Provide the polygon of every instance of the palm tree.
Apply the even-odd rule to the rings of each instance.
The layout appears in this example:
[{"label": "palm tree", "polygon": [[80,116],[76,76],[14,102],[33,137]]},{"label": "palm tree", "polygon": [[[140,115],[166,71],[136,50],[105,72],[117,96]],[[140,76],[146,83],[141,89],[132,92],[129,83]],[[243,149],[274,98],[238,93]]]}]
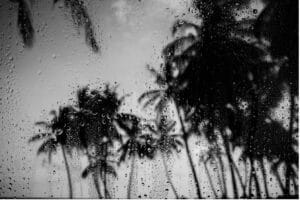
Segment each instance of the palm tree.
[{"label": "palm tree", "polygon": [[[117,174],[112,164],[112,161],[110,161],[106,158],[108,157],[101,157],[93,156],[89,155],[89,165],[83,170],[82,174],[82,178],[86,178],[89,174],[92,174],[93,178],[96,179],[100,177],[103,181],[107,180],[106,179],[107,174],[111,174],[112,176],[117,177]],[[104,190],[105,198],[111,198],[111,197],[109,193],[105,182],[102,183],[104,183]],[[99,198],[103,198],[101,193],[100,191],[100,187],[98,182],[95,182],[96,188]]]},{"label": "palm tree", "polygon": [[[256,37],[260,40],[266,39],[271,43],[269,48],[273,57],[285,60],[284,65],[280,66],[279,75],[279,80],[285,83],[289,86],[290,102],[290,116],[289,135],[292,136],[294,132],[295,114],[297,112],[295,108],[295,98],[298,97],[298,51],[298,47],[296,44],[299,39],[297,30],[298,24],[298,1],[286,0],[288,1],[266,1],[266,6],[258,18],[255,25],[255,33]],[[284,192],[287,197],[290,193],[290,178],[292,171],[291,164],[287,163],[286,174],[286,188]],[[292,144],[291,137],[287,144]]]},{"label": "palm tree", "polygon": [[[239,37],[239,33],[235,33],[237,26],[240,33],[240,27],[243,23],[236,23],[233,18],[230,5],[231,1],[216,2],[208,0],[199,2],[196,6],[200,9],[204,23],[201,26],[183,21],[176,22],[173,29],[174,36],[181,29],[190,29],[195,30],[188,35],[175,40],[164,49],[163,54],[165,61],[165,75],[168,81],[169,85],[174,87],[176,101],[178,106],[176,108],[182,107],[183,110],[188,111],[188,108],[194,108],[194,112],[192,120],[197,128],[199,123],[205,121],[209,122],[210,130],[218,129],[225,148],[225,153],[229,161],[234,193],[234,197],[238,197],[237,185],[235,180],[235,172],[239,174],[231,155],[231,140],[241,134],[243,122],[239,124],[232,122],[230,115],[241,117],[245,115],[239,108],[242,102],[246,102],[251,105],[252,127],[251,132],[248,132],[247,147],[252,147],[253,141],[257,126],[258,101],[266,96],[269,103],[264,105],[264,114],[277,104],[281,98],[280,87],[274,80],[274,76],[269,74],[274,64],[263,60],[263,57],[267,55],[266,48],[258,44],[248,42]],[[253,170],[253,152],[258,151],[252,149],[248,154],[251,161],[251,166]],[[230,128],[232,137],[225,133],[227,128]],[[153,99],[160,96],[152,95],[154,92],[149,93]],[[224,9],[228,6],[229,10]],[[182,118],[179,119],[183,122]]]},{"label": "palm tree", "polygon": [[196,171],[192,160],[191,153],[188,142],[189,134],[186,130],[185,127],[184,121],[181,115],[179,106],[177,102],[180,101],[177,93],[182,87],[175,82],[167,71],[164,71],[164,73],[160,73],[153,69],[148,66],[149,71],[156,76],[156,83],[164,89],[153,90],[146,92],[140,96],[139,101],[140,103],[147,98],[148,100],[144,103],[144,107],[146,107],[152,103],[158,102],[155,107],[157,114],[160,114],[165,108],[169,101],[173,101],[176,110],[180,123],[181,128],[182,136],[186,149],[189,163],[192,173],[196,188],[198,198],[201,198],[200,184],[198,180],[196,175]]},{"label": "palm tree", "polygon": [[51,122],[47,122],[43,121],[39,122],[36,122],[36,125],[43,126],[48,132],[38,134],[30,138],[28,142],[34,142],[38,140],[44,140],[43,144],[40,147],[37,152],[38,155],[42,153],[48,153],[49,163],[51,160],[52,154],[56,152],[58,147],[61,147],[66,170],[67,174],[69,189],[69,197],[71,198],[73,197],[73,193],[71,177],[70,169],[67,158],[67,154],[71,155],[73,148],[77,147],[74,141],[73,137],[74,130],[72,129],[75,111],[75,109],[71,106],[64,107],[60,107],[58,114],[54,110],[49,113],[53,115]]},{"label": "palm tree", "polygon": [[[77,115],[80,120],[80,126],[79,130],[82,144],[84,144],[89,161],[92,171],[95,167],[100,168],[102,164],[104,167],[103,171],[97,171],[92,174],[99,198],[101,198],[100,187],[98,180],[99,174],[103,180],[104,188],[104,192],[105,198],[110,197],[107,187],[106,167],[110,169],[102,160],[108,160],[109,154],[109,148],[113,146],[114,139],[119,139],[119,135],[116,129],[115,124],[115,119],[120,106],[124,98],[124,97],[118,99],[115,89],[110,88],[110,87],[107,83],[102,90],[90,90],[86,87],[78,90],[77,95],[78,105],[77,103],[78,110]],[[95,164],[94,160],[98,161],[101,157],[101,162]],[[93,149],[94,154],[89,153],[89,149]],[[107,173],[113,173],[109,169]]]},{"label": "palm tree", "polygon": [[154,120],[155,125],[148,124],[147,123],[145,127],[150,131],[150,133],[154,135],[155,140],[154,145],[156,149],[160,151],[167,179],[175,195],[176,199],[180,198],[173,183],[169,174],[168,165],[167,167],[166,156],[167,158],[169,154],[171,154],[173,150],[178,151],[179,147],[184,145],[182,143],[178,138],[182,136],[178,134],[172,134],[170,133],[175,131],[175,128],[176,122],[172,121],[168,121],[166,116],[162,115],[160,119],[158,119]]},{"label": "palm tree", "polygon": [[124,131],[126,135],[122,137],[121,146],[117,151],[122,153],[119,159],[119,164],[123,162],[128,158],[129,160],[131,157],[131,167],[127,191],[127,198],[130,199],[131,197],[131,190],[133,179],[134,170],[136,157],[142,158],[146,156],[151,159],[153,158],[154,150],[150,139],[147,138],[146,135],[141,135],[141,124],[140,126],[141,119],[135,115],[124,113],[119,113],[116,118],[116,122],[120,129]]}]

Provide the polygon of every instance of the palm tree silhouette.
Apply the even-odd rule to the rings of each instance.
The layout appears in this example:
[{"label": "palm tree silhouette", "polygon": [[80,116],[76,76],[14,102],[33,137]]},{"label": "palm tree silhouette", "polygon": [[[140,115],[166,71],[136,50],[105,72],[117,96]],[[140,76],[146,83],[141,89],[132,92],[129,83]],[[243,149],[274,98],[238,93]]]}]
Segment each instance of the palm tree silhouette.
[{"label": "palm tree silhouette", "polygon": [[[109,147],[112,147],[114,140],[119,139],[119,135],[115,125],[115,119],[120,106],[124,98],[124,97],[118,99],[115,89],[106,84],[102,90],[90,90],[86,87],[82,88],[77,91],[77,104],[78,110],[77,115],[80,120],[79,137],[80,135],[81,142],[85,147],[88,158],[90,163],[86,170],[91,170],[95,185],[99,198],[102,197],[98,180],[99,175],[103,181],[104,187],[104,198],[110,197],[107,187],[107,179],[106,172],[115,176],[117,175],[112,170],[112,166],[108,164],[109,151]],[[86,177],[86,173],[81,176]],[[92,150],[93,154],[88,150]]]},{"label": "palm tree silhouette", "polygon": [[153,158],[154,151],[154,147],[152,146],[152,142],[148,135],[142,135],[141,119],[133,114],[123,113],[119,113],[116,118],[116,122],[120,129],[124,131],[126,135],[122,137],[121,143],[121,147],[116,151],[121,153],[119,160],[119,164],[123,162],[127,159],[131,159],[131,167],[127,191],[127,198],[130,199],[131,197],[131,190],[133,179],[134,170],[136,157],[142,158],[147,157],[151,159]]},{"label": "palm tree silhouette", "polygon": [[[234,193],[234,197],[238,197],[237,185],[234,172],[239,173],[231,156],[230,139],[224,130],[229,127],[231,131],[233,140],[242,130],[242,125],[246,123],[233,123],[231,115],[239,115],[235,119],[245,115],[239,109],[242,101],[248,102],[253,109],[250,109],[252,118],[250,122],[252,126],[246,140],[248,146],[251,150],[247,153],[251,162],[252,169],[255,152],[261,152],[253,149],[253,136],[255,135],[258,122],[258,102],[262,99],[267,99],[268,103],[263,102],[263,114],[265,114],[278,103],[282,96],[280,92],[280,85],[269,72],[273,68],[274,64],[263,60],[264,56],[269,54],[264,50],[267,49],[260,44],[247,42],[239,37],[240,27],[243,23],[235,23],[232,13],[225,9],[227,6],[231,9],[225,2],[202,1],[195,5],[201,10],[203,21],[201,26],[183,21],[176,22],[172,30],[174,35],[181,29],[187,30],[191,28],[194,32],[188,31],[189,35],[180,38],[172,42],[164,49],[163,54],[165,61],[165,75],[169,78],[171,85],[175,86],[178,105],[184,108],[194,107],[194,125],[197,126],[204,120],[208,120],[210,129],[206,133],[208,139],[216,137],[210,130],[216,129],[220,130],[220,137],[224,143],[225,153],[229,161]],[[256,175],[252,174],[251,178],[256,179]],[[237,27],[239,33],[235,33]],[[261,196],[258,192],[256,196]],[[262,121],[267,118],[261,118]]]},{"label": "palm tree silhouette", "polygon": [[177,151],[179,150],[179,146],[183,146],[183,145],[179,138],[182,135],[176,134],[174,133],[175,129],[176,122],[174,121],[168,121],[167,116],[163,115],[159,119],[155,119],[154,121],[154,125],[148,124],[145,125],[145,129],[147,129],[150,133],[150,135],[154,134],[154,146],[161,154],[163,164],[168,182],[170,185],[175,195],[176,199],[180,198],[173,183],[169,174],[168,165],[167,167],[166,156],[167,158],[169,154],[171,154],[173,150]]},{"label": "palm tree silhouette", "polygon": [[56,152],[58,147],[61,147],[66,170],[67,174],[69,189],[69,197],[71,198],[73,197],[73,193],[71,177],[70,169],[67,158],[67,154],[72,155],[72,148],[76,147],[73,134],[74,134],[73,126],[74,122],[73,121],[75,117],[75,109],[71,106],[64,107],[60,107],[58,114],[54,109],[49,113],[54,116],[50,122],[40,121],[35,124],[39,126],[43,126],[47,131],[44,133],[40,133],[30,138],[28,142],[34,142],[38,140],[45,140],[39,148],[37,152],[38,155],[42,153],[47,153],[48,155],[49,162],[51,162],[52,154]]},{"label": "palm tree silhouette", "polygon": [[148,66],[149,71],[156,77],[156,83],[164,89],[154,90],[148,91],[141,95],[138,101],[141,103],[147,98],[148,100],[144,103],[144,107],[146,107],[150,104],[158,101],[155,107],[157,114],[160,114],[165,108],[169,101],[173,102],[180,122],[182,137],[186,148],[189,164],[192,171],[193,177],[195,184],[198,198],[201,198],[200,184],[198,180],[196,175],[196,171],[192,160],[191,153],[188,142],[189,133],[186,131],[183,117],[181,116],[180,109],[177,102],[180,100],[177,94],[178,91],[181,87],[172,79],[172,75],[167,72],[169,71],[164,71],[164,73],[160,73],[153,69]]},{"label": "palm tree silhouette", "polygon": [[[295,115],[297,112],[295,108],[295,98],[298,97],[298,51],[298,47],[296,44],[299,39],[298,33],[296,27],[298,27],[298,1],[286,0],[288,1],[266,1],[267,5],[259,16],[257,20],[254,28],[256,37],[260,40],[266,39],[270,41],[270,50],[273,57],[281,59],[285,58],[285,65],[280,66],[279,75],[279,80],[282,82],[287,83],[289,87],[290,101],[290,115],[289,136],[293,135],[294,131]],[[290,178],[292,171],[291,164],[287,163],[286,174],[286,181],[285,188],[284,192],[286,196],[290,196]],[[291,146],[292,142],[291,136],[289,141],[286,142]]]},{"label": "palm tree silhouette", "polygon": [[134,170],[134,166],[136,155],[140,156],[141,146],[142,146],[139,137],[141,130],[139,123],[140,123],[140,118],[137,117],[130,114],[119,114],[116,119],[118,125],[121,129],[125,131],[126,135],[130,138],[124,143],[122,139],[122,144],[120,148],[119,147],[118,152],[121,152],[121,155],[119,159],[119,164],[125,161],[128,154],[129,159],[132,155],[131,167],[128,185],[127,192],[127,198],[130,199],[131,197],[131,187],[133,178]]}]

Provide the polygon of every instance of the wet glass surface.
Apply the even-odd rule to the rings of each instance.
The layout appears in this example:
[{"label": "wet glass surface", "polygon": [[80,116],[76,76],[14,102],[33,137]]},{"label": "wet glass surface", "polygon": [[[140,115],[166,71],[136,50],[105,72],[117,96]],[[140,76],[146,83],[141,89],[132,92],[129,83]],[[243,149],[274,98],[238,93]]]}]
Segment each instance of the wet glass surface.
[{"label": "wet glass surface", "polygon": [[298,2],[291,0],[281,1],[259,0],[234,1],[228,0],[82,0],[2,0],[0,6],[0,198],[130,198],[134,199],[215,198],[298,198]]}]

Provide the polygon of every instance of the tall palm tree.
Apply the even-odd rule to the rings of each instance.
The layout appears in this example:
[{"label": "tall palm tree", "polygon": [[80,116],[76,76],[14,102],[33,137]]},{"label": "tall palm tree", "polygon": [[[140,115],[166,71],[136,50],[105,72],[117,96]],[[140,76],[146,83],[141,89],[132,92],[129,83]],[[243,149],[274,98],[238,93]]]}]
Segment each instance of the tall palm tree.
[{"label": "tall palm tree", "polygon": [[147,139],[145,135],[142,138],[141,131],[141,123],[140,125],[141,119],[135,115],[124,113],[120,113],[116,118],[117,125],[124,131],[126,135],[122,137],[121,146],[118,150],[121,154],[119,160],[119,164],[126,161],[126,159],[131,159],[131,167],[127,191],[127,198],[130,199],[131,197],[131,190],[133,179],[135,168],[135,160],[137,157],[142,158],[144,157],[153,158],[154,149],[151,145],[151,140]]},{"label": "tall palm tree", "polygon": [[[106,167],[111,168],[103,162],[104,158],[108,160],[109,154],[109,148],[113,146],[114,139],[119,139],[119,135],[116,129],[115,124],[115,119],[120,106],[124,98],[124,97],[119,99],[116,94],[115,89],[112,89],[107,83],[102,90],[90,90],[86,87],[81,89],[77,91],[78,110],[77,115],[80,120],[79,136],[81,136],[81,142],[85,145],[86,151],[90,164],[90,166],[100,168],[99,164],[105,166],[101,171],[97,171],[92,174],[99,198],[102,197],[98,180],[99,174],[103,180],[104,188],[104,198],[110,197],[107,187]],[[101,161],[95,166],[93,160],[98,161],[101,157]],[[89,149],[93,150],[94,154],[89,153]],[[107,173],[113,173],[109,169]],[[93,170],[96,168],[90,168]]]},{"label": "tall palm tree", "polygon": [[[229,161],[234,193],[234,197],[238,197],[238,191],[235,176],[235,170],[238,176],[239,173],[235,166],[231,151],[231,140],[242,134],[242,127],[245,123],[233,123],[230,115],[238,115],[235,119],[242,117],[240,120],[244,119],[245,113],[239,108],[242,102],[246,102],[251,105],[252,127],[251,132],[247,132],[248,136],[245,142],[248,142],[247,147],[252,147],[253,143],[253,136],[255,135],[258,122],[258,109],[257,105],[259,101],[263,100],[264,109],[262,108],[265,114],[278,103],[282,96],[280,86],[274,79],[276,76],[269,73],[275,64],[262,59],[268,54],[265,50],[266,48],[258,44],[245,41],[242,37],[238,37],[239,33],[235,33],[237,27],[239,32],[242,22],[236,23],[232,15],[232,8],[229,1],[200,1],[196,6],[200,10],[203,20],[202,26],[182,21],[175,23],[173,30],[174,35],[181,29],[193,29],[194,31],[187,35],[175,40],[164,49],[163,54],[165,61],[165,74],[168,80],[170,86],[175,86],[177,102],[182,109],[187,111],[190,107],[194,108],[194,115],[193,119],[195,127],[198,127],[199,123],[208,120],[211,130],[218,129],[223,142],[224,142],[225,153]],[[251,148],[248,153],[249,159],[253,160],[255,152],[260,152]],[[232,137],[225,133],[227,128],[230,128]],[[150,95],[154,99],[159,96]],[[254,163],[252,161],[251,166],[253,170]],[[266,102],[264,97],[267,97],[268,103]],[[226,6],[229,10],[225,10]]]},{"label": "tall palm tree", "polygon": [[[280,1],[274,0],[276,1],[265,1],[266,5],[256,21],[254,29],[256,37],[260,40],[267,39],[270,43],[269,48],[273,57],[285,60],[285,65],[280,66],[279,75],[280,81],[285,83],[289,86],[290,102],[290,117],[289,134],[291,137],[294,133],[295,113],[297,113],[295,106],[295,98],[298,97],[298,86],[299,88],[298,79],[298,46],[296,45],[299,38],[297,28],[299,23],[298,20],[298,10],[299,2],[290,0]],[[290,176],[292,172],[291,163],[286,163],[286,188],[284,192],[287,197],[290,193]],[[291,138],[287,143],[292,144]]]},{"label": "tall palm tree", "polygon": [[[111,174],[112,176],[117,177],[117,173],[116,173],[115,169],[112,164],[112,161],[110,161],[105,157],[89,156],[89,165],[83,170],[82,174],[82,178],[86,178],[90,173],[96,179],[100,177],[102,180],[104,184],[104,190],[105,198],[111,198],[110,194],[109,193],[105,182],[107,174]],[[98,182],[95,182],[96,188],[99,198],[103,198],[101,193],[100,191],[100,187]]]},{"label": "tall palm tree", "polygon": [[201,198],[200,184],[198,180],[196,175],[196,171],[192,160],[190,148],[188,142],[189,134],[186,130],[184,121],[181,115],[179,106],[177,102],[179,101],[178,92],[181,87],[172,79],[171,75],[164,71],[164,73],[160,73],[153,69],[148,66],[149,71],[156,76],[156,83],[164,89],[153,90],[146,92],[140,96],[139,101],[140,103],[147,99],[145,103],[144,102],[144,107],[146,107],[152,103],[158,102],[155,107],[157,114],[160,114],[165,108],[169,101],[173,101],[180,123],[183,141],[186,148],[188,160],[192,173],[196,188],[198,198]]},{"label": "tall palm tree", "polygon": [[75,109],[71,106],[67,106],[65,107],[60,107],[58,113],[54,110],[49,113],[53,115],[52,121],[48,122],[43,121],[39,122],[36,122],[36,125],[43,126],[46,130],[46,132],[40,133],[30,138],[28,142],[34,142],[38,140],[44,140],[44,141],[37,151],[37,154],[46,153],[48,154],[49,162],[51,162],[51,158],[52,154],[56,152],[58,147],[61,147],[62,152],[66,170],[67,174],[69,190],[69,197],[71,198],[73,197],[73,193],[71,177],[70,169],[67,158],[67,154],[71,155],[72,151],[72,147],[73,148],[77,147],[72,138],[73,138],[74,130],[72,129],[73,125],[73,120],[75,116]]},{"label": "tall palm tree", "polygon": [[155,142],[154,143],[155,148],[159,151],[160,151],[165,172],[168,182],[170,185],[175,195],[176,199],[180,198],[173,183],[169,174],[168,165],[167,167],[166,156],[167,158],[169,154],[171,154],[173,150],[178,151],[179,147],[179,146],[183,146],[183,145],[179,138],[182,135],[176,134],[174,133],[175,129],[176,122],[172,121],[168,121],[166,116],[161,116],[161,118],[159,119],[154,120],[155,125],[148,124],[147,123],[145,127],[149,130],[150,133],[154,135]]}]

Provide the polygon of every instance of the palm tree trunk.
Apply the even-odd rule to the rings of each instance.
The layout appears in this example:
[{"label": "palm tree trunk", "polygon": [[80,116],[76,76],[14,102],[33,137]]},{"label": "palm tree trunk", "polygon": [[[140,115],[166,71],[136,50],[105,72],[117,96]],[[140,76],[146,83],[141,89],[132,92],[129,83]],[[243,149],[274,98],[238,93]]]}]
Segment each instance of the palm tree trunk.
[{"label": "palm tree trunk", "polygon": [[92,175],[94,184],[98,195],[98,198],[101,199],[103,198],[100,190],[100,186],[98,178],[96,174],[94,172]]},{"label": "palm tree trunk", "polygon": [[221,198],[225,197],[223,196],[224,194],[224,190],[222,180],[222,175],[220,174],[220,170],[219,165],[217,159],[216,162],[217,174],[218,182],[221,193],[222,197],[221,195]]},{"label": "palm tree trunk", "polygon": [[298,185],[295,178],[296,177],[293,172],[293,177],[292,178],[294,186],[294,189],[295,195],[298,195],[299,191],[298,193]]},{"label": "palm tree trunk", "polygon": [[175,195],[176,199],[179,199],[179,197],[172,181],[168,172],[168,169],[164,153],[162,152],[161,151],[163,163],[167,179]]},{"label": "palm tree trunk", "polygon": [[250,174],[248,178],[249,178],[249,188],[248,191],[249,189],[248,194],[248,198],[251,198],[252,196],[252,173],[253,171],[252,160],[249,161],[250,165],[249,163],[250,167]]},{"label": "palm tree trunk", "polygon": [[246,189],[247,191],[248,177],[248,172],[247,159],[244,159],[244,165],[245,169],[244,174],[245,178],[244,189],[243,188],[244,193],[244,197],[242,198],[246,198],[247,196]]},{"label": "palm tree trunk", "polygon": [[290,194],[290,187],[291,171],[291,166],[290,164],[286,164],[287,168],[286,166],[286,169],[285,178],[286,176],[285,181],[285,187],[284,192],[285,196],[289,196]]},{"label": "palm tree trunk", "polygon": [[266,193],[266,198],[270,198],[268,189],[267,178],[266,169],[264,168],[266,168],[264,164],[263,160],[262,158],[260,162],[262,173],[263,179],[265,191]]},{"label": "palm tree trunk", "polygon": [[246,186],[243,182],[242,177],[240,173],[238,168],[234,162],[232,163],[234,164],[232,164],[235,171],[237,175],[242,188],[242,197],[245,197],[245,186]]},{"label": "palm tree trunk", "polygon": [[222,134],[224,142],[226,156],[227,156],[229,163],[229,164],[231,175],[233,188],[234,198],[238,198],[238,193],[237,186],[236,182],[235,177],[233,166],[233,164],[234,162],[230,153],[229,143],[226,137]]},{"label": "palm tree trunk", "polygon": [[69,189],[69,198],[72,199],[73,197],[73,191],[71,178],[70,169],[66,155],[65,147],[64,145],[60,146],[62,147],[62,150],[64,162],[67,174],[68,183]]},{"label": "palm tree trunk", "polygon": [[251,156],[250,158],[250,165],[251,169],[250,173],[250,177],[249,192],[249,196],[251,196],[252,192],[251,193],[252,189],[252,180],[253,178],[255,183],[256,195],[259,200],[261,197],[261,193],[260,195],[261,191],[259,185],[258,179],[257,176],[254,165],[254,162]]},{"label": "palm tree trunk", "polygon": [[104,193],[104,197],[106,200],[108,195],[107,194],[107,187],[106,174],[106,170],[104,170],[103,175],[103,179]]},{"label": "palm tree trunk", "polygon": [[253,173],[255,183],[256,189],[257,198],[260,199],[261,199],[261,195],[262,191],[261,192],[260,186],[258,180],[257,174],[255,170],[253,171],[255,171],[254,174]]},{"label": "palm tree trunk", "polygon": [[[251,109],[251,125],[250,132],[248,135],[247,143],[248,151],[248,156],[250,160],[250,183],[249,196],[251,196],[252,184],[252,177],[254,180],[256,188],[256,192],[257,198],[260,198],[260,191],[256,173],[254,166],[254,161],[253,154],[255,154],[255,149],[253,149],[254,145],[253,142],[253,138],[257,135],[255,135],[258,129],[257,126],[258,126],[259,110],[260,108],[258,96],[256,91],[253,90],[251,94],[252,98],[251,97],[253,104],[252,102]],[[259,86],[256,86],[256,90],[258,87]]]},{"label": "palm tree trunk", "polygon": [[209,183],[215,197],[215,199],[218,198],[217,193],[215,189],[212,181],[211,176],[207,167],[207,163],[205,160],[204,165],[206,174],[208,177]]},{"label": "palm tree trunk", "polygon": [[[110,195],[107,188],[107,173],[106,168],[104,168],[103,177],[104,193],[104,197],[105,199],[110,198]],[[105,153],[104,154],[105,160],[107,163],[108,148],[107,144],[103,145],[105,146],[104,149]]]},{"label": "palm tree trunk", "polygon": [[[288,139],[291,139],[293,134],[294,129],[293,128],[294,120],[294,116],[295,104],[293,88],[293,84],[291,82],[290,87],[290,112],[289,129],[289,134]],[[292,169],[291,164],[287,163],[286,164],[285,182],[285,188],[284,193],[287,197],[290,193],[290,182],[292,171]],[[290,145],[291,143],[289,142],[286,144]]]},{"label": "palm tree trunk", "polygon": [[[101,199],[103,198],[100,190],[100,186],[99,181],[97,175],[93,172],[92,174],[93,180],[95,187],[95,188],[97,192],[98,198]],[[91,164],[91,157],[88,153],[87,155],[88,159]]]},{"label": "palm tree trunk", "polygon": [[276,180],[277,180],[282,191],[284,192],[285,189],[282,181],[278,172],[276,171],[278,170],[274,170],[274,174],[276,178]]},{"label": "palm tree trunk", "polygon": [[221,157],[218,155],[217,157],[219,161],[221,168],[222,177],[223,187],[224,190],[222,198],[226,198],[228,196],[227,193],[227,187],[226,182],[225,171],[223,162]]},{"label": "palm tree trunk", "polygon": [[181,126],[181,129],[183,133],[183,140],[185,145],[188,158],[189,164],[191,168],[193,176],[193,177],[195,184],[198,198],[201,199],[202,197],[201,195],[200,184],[197,178],[196,173],[195,167],[194,167],[191,155],[191,152],[188,143],[188,134],[185,130],[184,124],[177,104],[175,99],[174,98],[175,109],[176,107],[178,117],[179,117],[180,122]]},{"label": "palm tree trunk", "polygon": [[106,195],[107,195],[107,199],[111,199],[111,196],[108,190],[109,189],[105,189]]},{"label": "palm tree trunk", "polygon": [[127,191],[127,198],[130,199],[131,197],[131,189],[133,177],[134,172],[135,156],[134,154],[132,157],[131,167],[129,179]]}]

